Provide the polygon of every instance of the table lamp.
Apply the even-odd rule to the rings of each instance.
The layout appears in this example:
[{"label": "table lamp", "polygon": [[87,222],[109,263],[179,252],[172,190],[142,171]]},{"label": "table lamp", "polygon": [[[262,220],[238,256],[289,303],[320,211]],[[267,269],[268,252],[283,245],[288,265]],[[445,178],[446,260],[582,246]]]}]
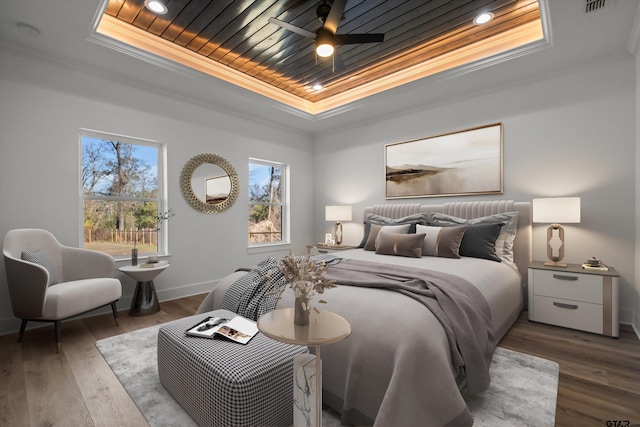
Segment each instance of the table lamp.
[{"label": "table lamp", "polygon": [[[564,233],[564,229],[559,223],[580,223],[580,197],[559,197],[555,198],[547,198],[533,199],[532,207],[533,211],[533,223],[551,223],[547,230],[547,255],[550,260],[543,265],[558,267],[567,267],[567,264],[560,262],[564,256],[564,248],[565,244]],[[553,250],[552,243],[554,230],[558,230],[558,236],[560,243],[557,256],[553,256]]]},{"label": "table lamp", "polygon": [[335,226],[335,232],[336,244],[339,245],[342,243],[342,221],[352,221],[352,206],[325,206],[325,221],[336,221]]}]

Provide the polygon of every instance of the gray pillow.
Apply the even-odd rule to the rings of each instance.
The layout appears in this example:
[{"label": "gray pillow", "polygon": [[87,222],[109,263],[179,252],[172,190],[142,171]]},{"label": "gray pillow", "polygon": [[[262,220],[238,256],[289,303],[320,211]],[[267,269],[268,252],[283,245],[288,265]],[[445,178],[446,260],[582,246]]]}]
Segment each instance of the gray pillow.
[{"label": "gray pillow", "polygon": [[468,225],[462,240],[460,247],[460,255],[465,256],[485,259],[494,261],[501,262],[501,258],[497,256],[495,243],[503,225],[502,223],[489,223],[487,224],[482,224]]},{"label": "gray pillow", "polygon": [[57,284],[58,280],[50,263],[48,259],[41,251],[38,250],[34,252],[22,251],[21,256],[23,260],[37,264],[43,267],[48,271],[49,275],[48,286]]},{"label": "gray pillow", "polygon": [[513,248],[518,224],[518,211],[513,211],[476,218],[469,219],[465,219],[441,213],[436,213],[432,214],[430,223],[435,220],[437,223],[453,225],[499,223],[505,224],[501,229],[495,244],[496,254],[504,263],[514,264]]},{"label": "gray pillow", "polygon": [[364,250],[371,251],[375,251],[379,235],[384,233],[407,234],[410,227],[410,224],[398,225],[386,225],[372,224],[371,227],[368,239],[364,247]]},{"label": "gray pillow", "polygon": [[418,213],[399,218],[390,218],[375,214],[368,214],[367,218],[364,222],[364,236],[358,248],[364,248],[367,242],[369,237],[371,224],[388,225],[396,225],[409,224],[410,226],[408,233],[415,233],[416,224],[426,224],[427,222],[426,214]]},{"label": "gray pillow", "polygon": [[403,256],[407,257],[422,258],[422,247],[425,237],[425,233],[412,234],[380,233],[378,243],[376,246],[376,254]]}]

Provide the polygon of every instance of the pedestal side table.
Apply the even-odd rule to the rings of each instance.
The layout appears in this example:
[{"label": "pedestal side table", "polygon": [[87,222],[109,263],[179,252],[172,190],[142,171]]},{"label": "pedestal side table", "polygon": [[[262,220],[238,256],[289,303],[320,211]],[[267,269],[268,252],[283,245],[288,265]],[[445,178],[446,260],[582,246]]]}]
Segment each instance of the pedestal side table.
[{"label": "pedestal side table", "polygon": [[[285,343],[310,346],[315,346],[315,379],[316,386],[315,407],[311,407],[311,413],[315,408],[315,426],[322,427],[322,391],[321,346],[338,342],[343,340],[351,334],[351,327],[348,321],[341,316],[324,310],[311,310],[309,324],[305,326],[294,325],[294,308],[273,310],[261,316],[257,322],[259,330],[265,335],[271,338]],[[297,404],[294,408],[294,426],[296,426],[296,414],[300,407]],[[294,396],[299,396],[294,389]],[[307,356],[300,355],[295,358]]]},{"label": "pedestal side table", "polygon": [[167,264],[162,264],[155,267],[127,266],[120,267],[119,270],[136,280],[137,282],[129,312],[129,316],[143,316],[155,313],[161,310],[154,284],[153,279],[171,265]]}]

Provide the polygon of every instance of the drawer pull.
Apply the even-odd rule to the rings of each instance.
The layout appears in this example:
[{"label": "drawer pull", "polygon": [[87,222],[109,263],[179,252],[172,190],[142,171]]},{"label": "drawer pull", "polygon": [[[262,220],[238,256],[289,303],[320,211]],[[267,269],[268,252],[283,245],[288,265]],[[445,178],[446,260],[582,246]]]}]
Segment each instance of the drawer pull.
[{"label": "drawer pull", "polygon": [[579,278],[576,276],[570,276],[557,274],[553,274],[553,278],[561,280],[572,281],[577,281]]},{"label": "drawer pull", "polygon": [[319,249],[318,252],[321,253],[325,254],[329,253],[329,251],[324,249]]},{"label": "drawer pull", "polygon": [[579,307],[578,305],[562,303],[558,302],[553,302],[553,305],[561,308],[572,309],[578,309]]}]

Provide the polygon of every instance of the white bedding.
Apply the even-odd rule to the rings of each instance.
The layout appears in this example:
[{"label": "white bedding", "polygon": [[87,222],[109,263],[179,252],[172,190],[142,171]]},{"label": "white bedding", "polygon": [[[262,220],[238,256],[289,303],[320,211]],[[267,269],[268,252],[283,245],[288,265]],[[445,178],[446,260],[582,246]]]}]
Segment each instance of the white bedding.
[{"label": "white bedding", "polygon": [[522,280],[519,274],[510,266],[506,264],[477,258],[463,257],[456,259],[426,256],[419,258],[383,255],[377,254],[373,251],[366,251],[362,249],[343,250],[335,255],[345,258],[398,265],[417,268],[423,268],[458,275],[475,285],[487,300],[490,306],[497,340],[501,339],[522,309]]}]

